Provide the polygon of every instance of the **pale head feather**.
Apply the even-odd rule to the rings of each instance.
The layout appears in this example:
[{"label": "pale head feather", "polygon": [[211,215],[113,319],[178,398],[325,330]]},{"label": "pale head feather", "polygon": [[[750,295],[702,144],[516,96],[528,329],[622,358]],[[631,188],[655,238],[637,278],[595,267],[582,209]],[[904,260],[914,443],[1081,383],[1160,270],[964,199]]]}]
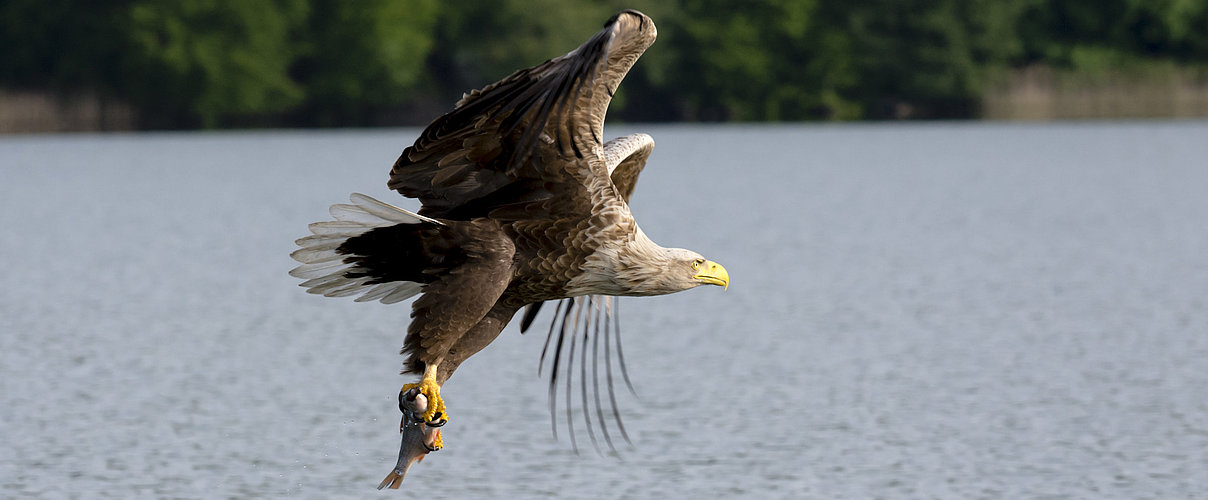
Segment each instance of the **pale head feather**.
[{"label": "pale head feather", "polygon": [[568,288],[572,295],[596,294],[622,296],[644,296],[668,294],[693,288],[703,283],[694,278],[693,262],[704,259],[699,253],[679,248],[664,248],[650,240],[639,227],[625,246],[601,247],[587,259],[583,267],[584,272],[572,280]]}]

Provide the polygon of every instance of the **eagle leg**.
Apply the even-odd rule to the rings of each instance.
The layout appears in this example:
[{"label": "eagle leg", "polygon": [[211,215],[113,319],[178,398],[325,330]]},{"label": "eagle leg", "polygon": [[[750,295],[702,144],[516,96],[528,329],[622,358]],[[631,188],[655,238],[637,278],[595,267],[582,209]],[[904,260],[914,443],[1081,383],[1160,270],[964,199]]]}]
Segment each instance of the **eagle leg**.
[{"label": "eagle leg", "polygon": [[[427,399],[428,403],[427,408],[422,417],[426,424],[433,427],[443,426],[449,419],[444,402],[440,395],[440,386],[437,382],[436,377],[437,363],[433,363],[426,366],[423,378],[417,383],[405,384],[400,392],[404,393],[413,388],[417,388]],[[433,451],[441,449],[443,445],[443,439],[438,433],[435,441],[432,445]]]}]

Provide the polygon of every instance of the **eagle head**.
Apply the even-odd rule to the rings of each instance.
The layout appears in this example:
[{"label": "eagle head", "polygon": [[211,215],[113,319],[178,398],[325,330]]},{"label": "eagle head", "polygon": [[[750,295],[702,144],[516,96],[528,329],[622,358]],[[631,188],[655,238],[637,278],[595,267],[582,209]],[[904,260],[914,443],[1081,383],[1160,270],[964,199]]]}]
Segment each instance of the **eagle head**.
[{"label": "eagle head", "polygon": [[671,285],[677,287],[677,291],[688,289],[705,284],[716,285],[728,288],[729,278],[728,273],[724,267],[717,263],[706,259],[698,253],[689,250],[672,248],[667,250],[671,257],[666,274]]},{"label": "eagle head", "polygon": [[717,263],[706,259],[696,252],[679,248],[659,248],[660,251],[646,253],[645,258],[631,260],[618,271],[616,278],[624,290],[616,295],[662,295],[681,291],[707,284],[728,287],[729,277],[725,268]]}]

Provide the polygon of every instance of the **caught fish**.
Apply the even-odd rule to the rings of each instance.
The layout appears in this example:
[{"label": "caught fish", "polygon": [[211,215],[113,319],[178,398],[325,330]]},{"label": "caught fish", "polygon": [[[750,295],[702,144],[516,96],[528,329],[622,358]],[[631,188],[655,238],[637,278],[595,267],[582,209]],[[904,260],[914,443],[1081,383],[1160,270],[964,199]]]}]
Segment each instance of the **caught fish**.
[{"label": "caught fish", "polygon": [[400,426],[402,437],[398,460],[395,467],[378,486],[379,490],[388,486],[392,489],[398,489],[410,467],[416,462],[420,461],[429,453],[439,449],[440,427],[448,420],[438,419],[426,424],[422,416],[427,409],[427,399],[417,388],[413,388],[400,394],[399,405],[403,414]]}]

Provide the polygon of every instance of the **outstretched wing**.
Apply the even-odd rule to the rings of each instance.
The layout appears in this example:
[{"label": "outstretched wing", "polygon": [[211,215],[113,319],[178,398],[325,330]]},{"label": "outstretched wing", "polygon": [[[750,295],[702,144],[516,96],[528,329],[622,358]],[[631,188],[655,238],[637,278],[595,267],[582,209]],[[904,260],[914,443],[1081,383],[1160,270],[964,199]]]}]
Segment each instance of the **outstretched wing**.
[{"label": "outstretched wing", "polygon": [[653,138],[647,134],[637,133],[610,140],[604,146],[604,155],[609,172],[611,180],[626,203],[630,202],[638,177],[645,165],[653,150],[654,144]]},{"label": "outstretched wing", "polygon": [[514,73],[500,81],[465,95],[452,111],[433,121],[411,147],[406,148],[392,169],[388,186],[406,196],[418,198],[423,204],[420,215],[454,220],[531,211],[534,203],[557,199],[557,203],[541,203],[547,210],[551,207],[571,213],[591,211],[590,193],[612,189],[602,157],[602,129],[606,109],[617,86],[639,56],[654,41],[655,29],[649,18],[635,11],[623,11],[606,23],[603,29],[582,45],[568,54]]}]

